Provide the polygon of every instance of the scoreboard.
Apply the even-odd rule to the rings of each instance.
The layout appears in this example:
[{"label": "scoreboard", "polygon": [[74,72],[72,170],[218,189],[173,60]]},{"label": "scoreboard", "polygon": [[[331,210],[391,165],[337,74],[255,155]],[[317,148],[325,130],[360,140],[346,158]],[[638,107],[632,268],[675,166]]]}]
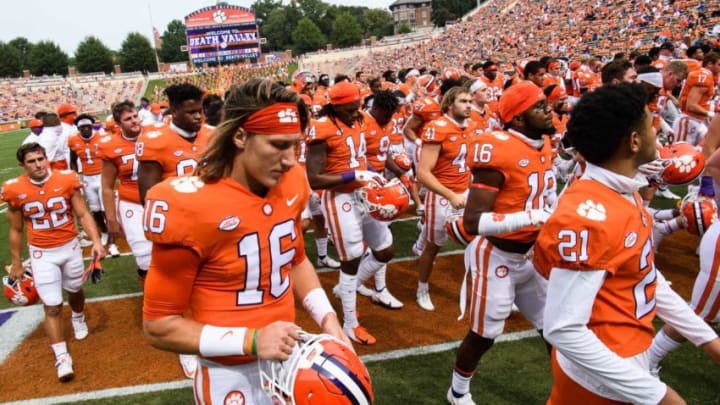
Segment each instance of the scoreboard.
[{"label": "scoreboard", "polygon": [[258,59],[261,53],[258,30],[254,12],[250,9],[238,6],[222,4],[201,8],[185,17],[187,47],[194,64],[211,64],[236,62],[247,59],[254,61]]}]

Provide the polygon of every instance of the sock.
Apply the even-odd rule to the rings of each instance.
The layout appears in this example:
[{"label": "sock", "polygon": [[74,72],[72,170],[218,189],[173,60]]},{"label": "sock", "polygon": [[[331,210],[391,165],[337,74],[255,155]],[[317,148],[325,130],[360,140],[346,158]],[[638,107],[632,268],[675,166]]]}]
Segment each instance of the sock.
[{"label": "sock", "polygon": [[56,359],[58,359],[63,355],[68,353],[67,350],[67,346],[65,341],[64,341],[50,345],[55,355]]},{"label": "sock", "polygon": [[84,319],[84,312],[79,312],[72,311],[72,319]]},{"label": "sock", "polygon": [[357,294],[356,296],[357,286],[357,276],[344,273],[341,270],[339,280],[339,293],[343,309],[344,326],[348,328],[353,328],[359,325],[357,317],[356,308]]},{"label": "sock", "polygon": [[325,238],[316,238],[315,241],[317,249],[317,254],[320,259],[321,259],[327,256],[328,237],[323,237]]},{"label": "sock", "polygon": [[[362,284],[375,274],[381,268],[386,264],[378,261],[375,257],[371,250],[361,259],[359,264],[357,278],[358,285]],[[376,289],[378,288],[376,285]]]},{"label": "sock", "polygon": [[679,347],[682,343],[671,339],[662,329],[655,337],[649,350],[650,360],[650,365],[651,369],[655,369],[665,356],[670,352]]},{"label": "sock", "polygon": [[451,388],[453,396],[459,398],[468,393],[470,389],[470,383],[474,372],[467,373],[456,368],[453,370]]},{"label": "sock", "polygon": [[415,243],[415,245],[420,252],[422,252],[425,248],[426,244],[426,240],[424,236],[424,228],[423,230],[418,237],[418,238]]},{"label": "sock", "polygon": [[375,273],[375,289],[379,292],[386,288],[386,282],[387,264],[383,263],[382,267]]},{"label": "sock", "polygon": [[420,293],[428,292],[429,290],[429,283],[425,282],[418,282],[418,287],[417,292]]}]

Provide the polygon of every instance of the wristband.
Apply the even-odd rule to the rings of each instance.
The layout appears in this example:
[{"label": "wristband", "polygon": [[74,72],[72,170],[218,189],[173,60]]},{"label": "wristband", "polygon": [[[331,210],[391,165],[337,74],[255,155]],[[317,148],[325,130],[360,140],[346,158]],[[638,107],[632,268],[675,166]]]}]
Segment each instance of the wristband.
[{"label": "wristband", "polygon": [[700,182],[699,194],[706,196],[711,196],[709,197],[715,196],[715,192],[713,182],[713,178],[710,176],[702,176]]},{"label": "wristband", "polygon": [[422,146],[422,140],[420,138],[416,138],[414,141],[414,143],[418,146]]},{"label": "wristband", "polygon": [[251,349],[250,354],[254,355],[255,357],[257,354],[257,338],[258,330],[256,329],[252,329]]},{"label": "wristband", "polygon": [[248,334],[248,328],[240,327],[220,327],[209,325],[205,325],[201,332],[198,351],[203,357],[229,356],[251,354],[246,348],[246,338]]},{"label": "wristband", "polygon": [[317,325],[322,327],[322,321],[328,313],[335,313],[335,312],[326,295],[323,289],[318,287],[310,291],[303,299],[303,306],[315,321]]},{"label": "wristband", "polygon": [[341,173],[343,183],[349,183],[355,180],[355,171],[347,171],[349,172],[345,172]]}]

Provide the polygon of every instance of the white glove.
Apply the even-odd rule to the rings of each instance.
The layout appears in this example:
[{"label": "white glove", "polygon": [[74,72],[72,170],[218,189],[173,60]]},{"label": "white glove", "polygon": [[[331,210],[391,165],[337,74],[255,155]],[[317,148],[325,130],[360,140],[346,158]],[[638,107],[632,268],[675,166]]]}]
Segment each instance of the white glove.
[{"label": "white glove", "polygon": [[715,113],[716,112],[711,111],[707,111],[707,114],[706,114],[709,119],[712,119],[714,117]]},{"label": "white glove", "polygon": [[377,185],[378,186],[383,186],[388,182],[380,174],[375,172],[364,170],[355,170],[355,180],[359,182],[364,182]]},{"label": "white glove", "polygon": [[552,210],[546,208],[544,209],[532,209],[528,211],[530,217],[531,225],[540,226],[545,223],[552,213]]},{"label": "white glove", "polygon": [[662,179],[661,175],[665,168],[672,163],[671,160],[658,158],[650,162],[644,164],[638,167],[639,172],[650,180],[660,183]]}]

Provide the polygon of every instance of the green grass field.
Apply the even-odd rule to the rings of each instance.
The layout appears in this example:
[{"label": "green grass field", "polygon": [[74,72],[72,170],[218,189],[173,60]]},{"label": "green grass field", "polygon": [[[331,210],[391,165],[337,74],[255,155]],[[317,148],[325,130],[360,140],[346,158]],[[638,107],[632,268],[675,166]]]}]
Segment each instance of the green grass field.
[{"label": "green grass field", "polygon": [[[472,383],[472,394],[477,403],[498,404],[543,404],[549,391],[551,380],[548,357],[539,338],[535,337],[511,342],[499,343],[485,356]],[[389,360],[369,362],[368,367],[371,374],[377,404],[442,404],[449,384],[455,355],[454,349],[431,354],[418,355]],[[715,384],[720,371],[720,367],[714,363],[701,351],[686,344],[679,350],[671,354],[663,364],[661,377],[680,392],[690,404],[720,404],[720,394]],[[88,285],[86,291],[87,297],[99,297],[138,292],[140,287],[135,278],[135,265],[131,256],[104,260],[105,276],[103,282],[97,285]],[[85,404],[193,404],[192,391],[188,388],[81,402]],[[16,163],[13,153],[28,131],[24,130],[0,135],[0,181],[17,175],[21,172]],[[414,221],[394,223],[393,228],[395,239],[396,257],[412,257],[410,247],[418,232]],[[0,264],[9,263],[7,232],[7,222],[3,217],[0,221]],[[308,234],[306,242],[309,257],[316,257],[312,234]],[[12,306],[4,300],[0,300],[0,310]],[[656,201],[659,205],[672,206],[675,202]],[[451,243],[443,250],[454,250],[460,247]],[[410,330],[397,330],[397,334],[414,333]],[[406,282],[415,283],[414,279]]]}]

